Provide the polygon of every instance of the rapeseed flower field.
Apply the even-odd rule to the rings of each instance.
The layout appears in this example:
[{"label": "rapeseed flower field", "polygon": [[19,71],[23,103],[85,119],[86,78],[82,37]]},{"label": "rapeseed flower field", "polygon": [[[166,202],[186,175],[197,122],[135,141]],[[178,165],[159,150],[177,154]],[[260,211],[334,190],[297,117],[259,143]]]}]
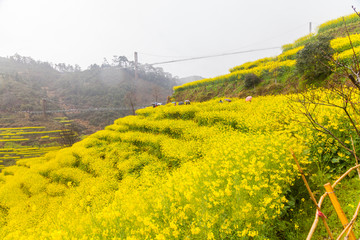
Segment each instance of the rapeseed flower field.
[{"label": "rapeseed flower field", "polygon": [[[5,168],[0,175],[0,239],[7,239],[207,239],[283,239],[281,234],[287,234],[288,238],[297,239],[296,234],[307,231],[309,226],[295,219],[285,233],[279,229],[285,215],[290,211],[289,194],[299,175],[289,150],[293,150],[300,159],[304,168],[320,160],[322,151],[339,152],[338,146],[330,143],[328,138],[302,125],[307,120],[301,115],[293,115],[287,105],[293,96],[279,96],[254,97],[250,103],[242,99],[234,99],[230,102],[221,103],[216,99],[207,102],[178,106],[168,105],[138,110],[136,116],[130,116],[116,120],[113,124],[68,148],[49,153],[43,157],[19,160],[15,166]],[[343,128],[339,112],[330,111],[324,107],[318,107],[319,120],[333,128]],[[327,170],[330,165],[323,165]]]}]

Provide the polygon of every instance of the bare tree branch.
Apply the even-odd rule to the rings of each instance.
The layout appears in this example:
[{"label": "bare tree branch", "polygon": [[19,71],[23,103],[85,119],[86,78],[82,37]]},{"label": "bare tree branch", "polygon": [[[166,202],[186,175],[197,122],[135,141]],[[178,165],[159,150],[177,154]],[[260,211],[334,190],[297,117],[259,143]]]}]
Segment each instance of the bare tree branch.
[{"label": "bare tree branch", "polygon": [[357,12],[355,7],[353,5],[352,8],[356,14],[360,17],[360,14]]}]

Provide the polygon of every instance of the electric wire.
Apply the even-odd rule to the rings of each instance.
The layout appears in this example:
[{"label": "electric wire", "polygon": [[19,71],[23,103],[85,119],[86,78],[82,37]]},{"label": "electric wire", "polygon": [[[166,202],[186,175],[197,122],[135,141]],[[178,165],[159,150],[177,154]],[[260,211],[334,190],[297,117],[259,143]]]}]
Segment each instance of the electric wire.
[{"label": "electric wire", "polygon": [[223,56],[239,54],[253,52],[269,50],[276,49],[281,49],[281,47],[269,47],[269,48],[251,49],[252,50],[239,51],[226,53],[211,55],[196,57],[179,59],[171,60],[170,61],[158,62],[150,64],[148,65],[155,65],[171,63],[188,61],[200,59],[210,58]]},{"label": "electric wire", "polygon": [[[236,49],[228,50],[231,52],[238,51],[241,49],[243,49],[251,46],[260,44],[261,43],[266,42],[272,39],[278,38],[295,31],[299,30],[299,29],[304,27],[304,26],[308,24],[301,24],[291,29],[276,35],[270,37],[258,42],[246,45]],[[139,52],[138,53],[142,55],[155,57],[166,58],[181,58],[188,59],[195,58],[197,57],[185,56],[169,56],[151,53]],[[155,65],[154,64],[150,64],[153,65]],[[231,54],[226,54],[229,55]],[[235,52],[234,54],[236,54]],[[202,56],[201,58],[203,58]],[[156,64],[158,63],[154,63]]]}]

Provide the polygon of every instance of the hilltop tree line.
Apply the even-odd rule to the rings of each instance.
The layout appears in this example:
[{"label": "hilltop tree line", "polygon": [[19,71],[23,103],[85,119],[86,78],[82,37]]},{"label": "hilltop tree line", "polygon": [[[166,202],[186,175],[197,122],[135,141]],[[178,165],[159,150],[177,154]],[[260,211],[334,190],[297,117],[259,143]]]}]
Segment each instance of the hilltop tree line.
[{"label": "hilltop tree line", "polygon": [[[71,65],[63,63],[54,64],[47,62],[37,61],[30,57],[26,57],[16,54],[13,56],[5,58],[0,57],[0,97],[3,101],[0,102],[0,111],[9,113],[20,111],[42,111],[42,98],[47,99],[47,109],[51,110],[75,108],[79,109],[107,107],[108,108],[129,107],[130,105],[139,106],[146,106],[155,101],[166,101],[167,97],[172,94],[172,89],[178,79],[160,68],[156,68],[148,64],[137,64],[138,75],[138,79],[135,81],[135,63],[129,60],[124,56],[114,56],[110,62],[105,58],[101,65],[95,64],[90,65],[86,70],[82,70],[79,65]],[[130,113],[131,112],[108,112],[94,113],[84,113],[74,116],[80,119],[89,121],[93,126],[103,126],[107,124],[111,124],[115,119]],[[130,103],[129,95],[132,98]]]},{"label": "hilltop tree line", "polygon": [[[77,64],[73,65],[64,63],[55,63],[57,64],[41,61],[37,61],[30,57],[22,56],[18,54],[9,57],[10,60],[20,64],[31,65],[36,65],[51,68],[59,72],[78,72],[82,71],[81,67]],[[106,57],[101,65],[96,64],[92,64],[86,69],[92,71],[102,69],[102,68],[117,67],[125,69],[126,71],[133,72],[135,71],[135,61],[129,61],[126,56],[122,56],[114,55],[112,60],[110,64]],[[178,79],[178,77],[173,77],[171,73],[166,72],[160,67],[154,67],[150,64],[144,64],[138,63],[137,66],[138,72],[140,75],[140,77],[149,78],[153,80],[166,79],[172,79],[170,80]]]},{"label": "hilltop tree line", "polygon": [[[138,75],[141,78],[145,78],[151,81],[155,81],[162,82],[170,80],[172,81],[176,81],[179,79],[176,75],[174,78],[171,73],[165,72],[164,72],[163,68],[159,67],[154,67],[153,65],[149,64],[144,64],[138,63],[136,67],[137,67]],[[102,64],[101,65],[93,64],[88,67],[88,70],[95,71],[93,70],[98,70],[104,68],[115,67],[123,69],[129,73],[134,75],[135,69],[135,62],[133,61],[129,61],[127,57],[126,56],[122,56],[114,55],[112,60],[109,64],[109,61],[105,57]]]}]

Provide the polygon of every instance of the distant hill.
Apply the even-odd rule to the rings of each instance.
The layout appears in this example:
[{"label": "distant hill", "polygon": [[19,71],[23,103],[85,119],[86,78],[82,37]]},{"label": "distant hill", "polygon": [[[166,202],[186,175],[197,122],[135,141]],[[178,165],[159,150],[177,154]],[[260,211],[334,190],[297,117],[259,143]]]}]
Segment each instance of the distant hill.
[{"label": "distant hill", "polygon": [[[11,125],[20,125],[34,124],[39,117],[31,113],[38,111],[42,111],[45,107],[48,111],[76,109],[96,109],[93,111],[71,112],[55,114],[51,114],[48,119],[64,115],[80,124],[80,129],[92,129],[91,132],[101,129],[105,126],[113,123],[115,119],[131,114],[133,107],[147,106],[155,101],[166,102],[168,96],[172,94],[172,89],[175,84],[175,80],[170,73],[166,73],[160,68],[155,68],[150,65],[138,64],[138,77],[135,81],[135,64],[124,57],[115,57],[112,63],[104,62],[101,66],[94,64],[87,69],[82,71],[78,65],[73,66],[62,63],[54,64],[34,60],[30,57],[24,57],[17,54],[8,58],[0,57],[0,117],[12,115],[19,115]],[[18,113],[23,111],[30,112],[29,120],[23,119]],[[109,109],[111,108],[128,108],[124,110],[95,111],[101,109]],[[0,127],[5,126],[9,127],[9,123],[0,122]],[[42,106],[45,100],[46,105]]]},{"label": "distant hill", "polygon": [[202,76],[188,76],[190,77],[179,78],[177,81],[177,85],[183,85],[183,84],[195,81],[197,81],[205,78],[201,77]]}]

